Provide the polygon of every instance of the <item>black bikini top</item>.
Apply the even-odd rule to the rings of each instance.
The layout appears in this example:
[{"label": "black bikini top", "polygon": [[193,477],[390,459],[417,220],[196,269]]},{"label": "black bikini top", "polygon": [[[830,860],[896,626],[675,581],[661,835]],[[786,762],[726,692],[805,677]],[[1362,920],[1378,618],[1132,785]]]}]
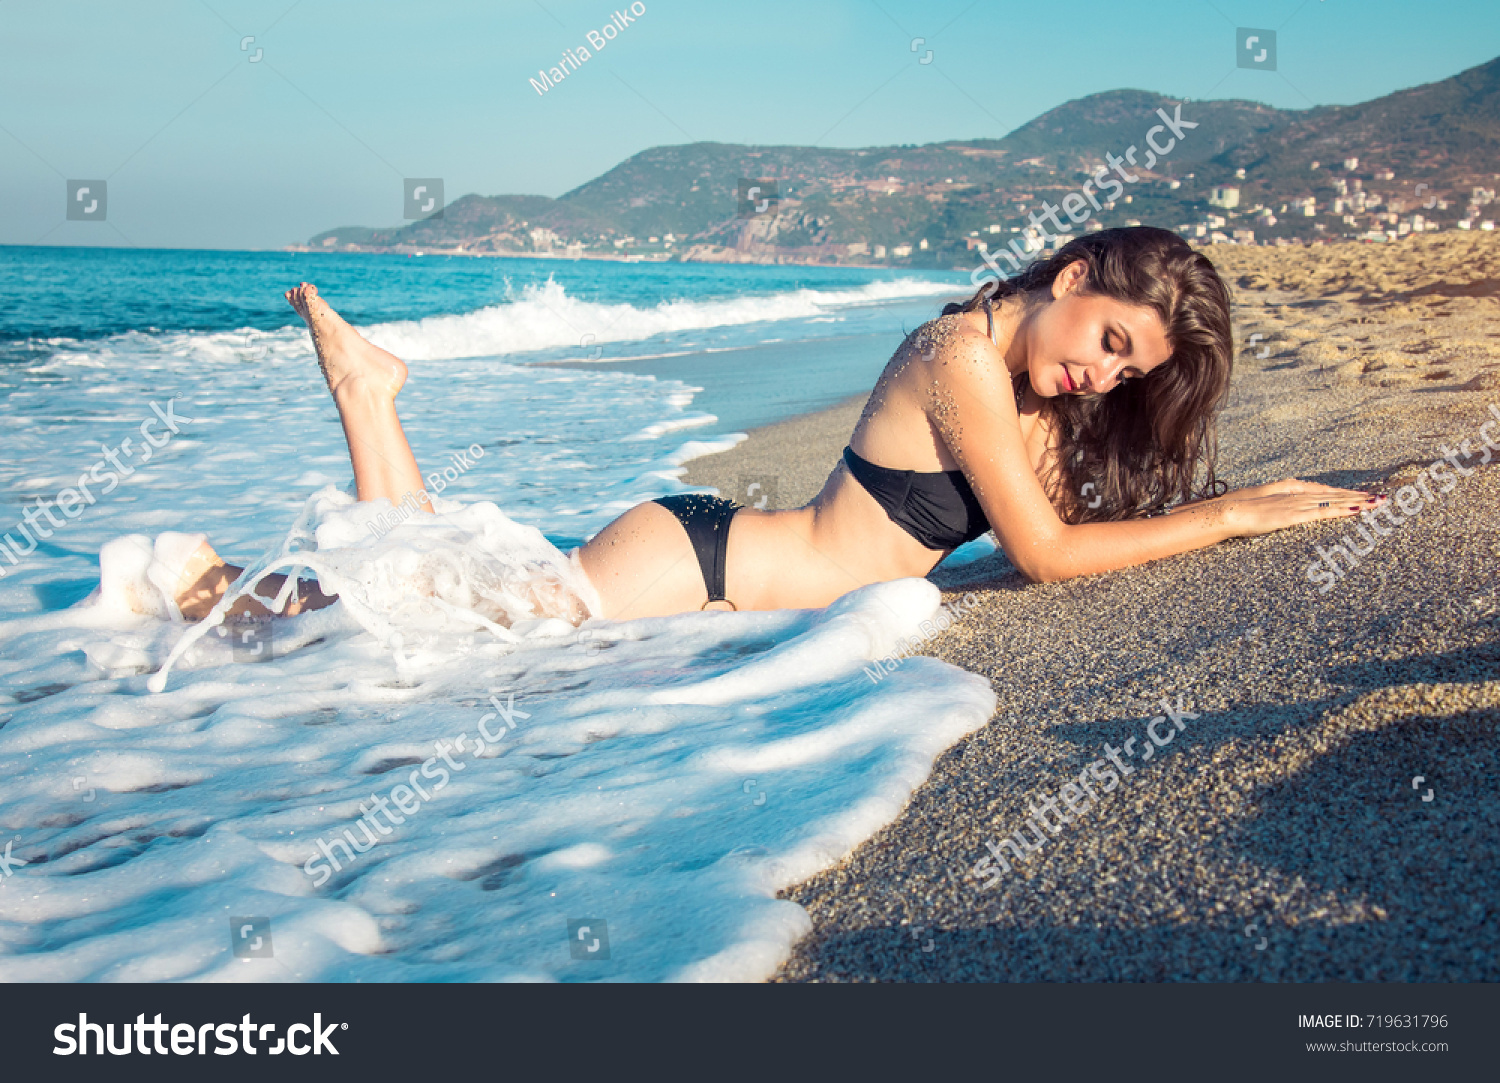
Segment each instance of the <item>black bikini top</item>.
[{"label": "black bikini top", "polygon": [[[930,550],[952,550],[990,530],[990,523],[962,470],[930,472],[891,469],[871,463],[846,446],[843,459],[851,474],[885,510],[889,518]],[[990,341],[995,342],[993,316],[986,296],[985,307]]]},{"label": "black bikini top", "polygon": [[962,470],[921,472],[886,468],[869,462],[846,447],[842,457],[853,476],[885,510],[889,518],[930,550],[950,550],[983,534],[991,527]]}]

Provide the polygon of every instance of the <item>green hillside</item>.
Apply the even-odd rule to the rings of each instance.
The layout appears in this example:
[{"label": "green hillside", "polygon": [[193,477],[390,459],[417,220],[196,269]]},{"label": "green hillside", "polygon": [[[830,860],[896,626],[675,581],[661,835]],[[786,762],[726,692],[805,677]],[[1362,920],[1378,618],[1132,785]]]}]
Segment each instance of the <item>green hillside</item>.
[{"label": "green hillside", "polygon": [[[1036,211],[1082,189],[1107,159],[1136,147],[1135,164],[1120,166],[1137,180],[1109,190],[1114,204],[1088,210],[1087,229],[1144,222],[1207,238],[1215,232],[1261,243],[1456,227],[1463,219],[1474,229],[1494,213],[1483,194],[1470,206],[1474,189],[1495,189],[1500,165],[1500,64],[1500,58],[1451,78],[1352,106],[1283,111],[1248,101],[1180,102],[1143,90],[1117,90],[1067,102],[999,139],[854,149],[700,143],[649,148],[561,197],[466,195],[445,207],[443,216],[390,228],[343,227],[311,238],[310,247],[365,250],[410,250],[763,261],[882,263],[940,267],[974,266],[978,243],[994,248],[1019,239]],[[736,192],[743,179],[775,181],[780,198],[765,214],[741,216]],[[1181,136],[1161,160],[1146,147],[1149,133],[1162,148],[1171,137],[1157,110],[1185,121]],[[1210,206],[1214,186],[1238,187],[1238,207]]]}]

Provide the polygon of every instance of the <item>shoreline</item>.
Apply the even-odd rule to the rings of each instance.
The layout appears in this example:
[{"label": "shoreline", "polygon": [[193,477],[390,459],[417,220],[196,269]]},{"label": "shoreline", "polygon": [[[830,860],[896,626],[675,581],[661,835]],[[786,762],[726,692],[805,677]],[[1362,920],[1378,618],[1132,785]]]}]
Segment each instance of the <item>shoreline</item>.
[{"label": "shoreline", "polygon": [[[376,247],[353,245],[323,247],[302,243],[247,251],[274,251],[303,254],[320,253],[497,258],[638,263],[690,263],[710,265],[795,266],[874,270],[901,270],[917,273],[961,274],[984,268],[984,263],[955,265],[947,268],[934,265],[859,262],[834,259],[800,257],[790,254],[764,258],[738,258],[746,254],[731,248],[722,248],[725,259],[667,251],[625,254],[598,252],[583,252],[573,255],[561,252],[515,251],[469,251],[411,245]],[[1195,250],[1204,251],[1238,248],[1279,252],[1287,250],[1313,250],[1325,247],[1351,245],[1382,247],[1398,245],[1415,239],[1478,234],[1491,231],[1454,229],[1429,233],[1410,233],[1394,238],[1343,238],[1279,239],[1263,242],[1207,241],[1199,237],[1183,237]]]},{"label": "shoreline", "polygon": [[824,267],[834,269],[899,270],[917,273],[961,273],[969,268],[948,268],[782,258],[770,260],[686,258],[677,253],[650,253],[623,255],[607,253],[581,253],[577,255],[549,252],[487,252],[424,248],[415,246],[396,246],[385,248],[346,246],[316,247],[302,244],[253,251],[275,251],[299,254],[350,254],[432,256],[451,256],[467,258],[493,258],[532,259],[577,262],[588,261],[631,263],[688,263],[710,265]]},{"label": "shoreline", "polygon": [[[1500,542],[1500,453],[1475,451],[1475,431],[1500,410],[1500,242],[1492,235],[1402,246],[1354,245],[1212,254],[1235,294],[1236,372],[1220,425],[1219,475],[1234,489],[1288,477],[1393,492],[1393,504],[1420,505],[1364,556],[1323,558],[1352,538],[1357,519],[1323,521],[1107,573],[1043,585],[1025,582],[1000,552],[929,576],[950,602],[972,592],[976,604],[916,650],[987,678],[999,698],[995,717],[941,754],[896,820],[828,869],[779,893],[804,907],[814,923],[773,981],[1500,981],[1500,926],[1486,919],[1500,875],[1500,797],[1483,781],[1500,773]],[[794,506],[816,493],[859,415],[864,396],[753,430],[737,448],[690,461],[683,477],[746,503],[776,482],[768,507]],[[1110,748],[1130,771],[1016,857],[1013,834]],[[1457,485],[1418,496],[1429,465],[1469,439]],[[1165,704],[1182,723],[1152,729]]]},{"label": "shoreline", "polygon": [[[710,453],[687,461],[682,479],[687,485],[717,489],[722,495],[752,505],[764,498],[763,509],[775,510],[799,507],[815,496],[836,464],[868,397],[868,392],[848,398],[832,406],[799,414],[772,423],[743,430],[747,438],[729,450]],[[761,488],[752,492],[750,486],[759,482]]]}]

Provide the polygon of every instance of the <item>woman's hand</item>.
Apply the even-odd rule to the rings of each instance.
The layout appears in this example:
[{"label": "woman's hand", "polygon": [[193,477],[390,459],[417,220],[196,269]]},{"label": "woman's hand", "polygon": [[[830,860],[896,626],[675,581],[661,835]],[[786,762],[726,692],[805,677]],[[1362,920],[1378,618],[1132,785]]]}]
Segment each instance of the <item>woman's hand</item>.
[{"label": "woman's hand", "polygon": [[1222,505],[1226,524],[1235,536],[1255,536],[1292,526],[1318,520],[1352,516],[1378,507],[1387,500],[1385,496],[1302,481],[1295,478],[1235,491],[1216,499]]}]

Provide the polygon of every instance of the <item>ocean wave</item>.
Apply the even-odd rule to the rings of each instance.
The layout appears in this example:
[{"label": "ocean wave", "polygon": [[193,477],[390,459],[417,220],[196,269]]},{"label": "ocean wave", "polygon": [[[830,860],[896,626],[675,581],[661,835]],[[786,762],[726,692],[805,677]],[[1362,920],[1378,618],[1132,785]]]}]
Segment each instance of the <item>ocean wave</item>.
[{"label": "ocean wave", "polygon": [[[856,309],[953,294],[953,285],[913,278],[873,282],[849,289],[805,289],[709,300],[674,300],[643,307],[628,303],[605,304],[572,297],[563,285],[550,278],[544,283],[522,287],[510,300],[470,312],[357,326],[370,341],[410,362],[558,354],[570,360],[600,360],[604,344],[643,342],[684,332],[699,332],[791,321],[820,325],[841,321]],[[15,359],[26,358],[26,370],[39,373],[86,369],[103,369],[150,360],[170,368],[179,364],[228,366],[248,363],[302,362],[313,354],[305,327],[299,323],[274,330],[247,328],[206,331],[133,330],[98,339],[51,337],[10,345]],[[655,357],[706,352],[753,344],[731,340],[728,344],[698,344],[648,355]],[[784,341],[790,336],[779,330],[775,338],[756,336],[753,343]]]},{"label": "ocean wave", "polygon": [[372,342],[406,359],[426,360],[529,353],[560,348],[580,350],[586,360],[593,348],[609,343],[641,341],[668,334],[800,319],[823,319],[855,307],[955,293],[954,285],[913,278],[874,282],[852,289],[819,290],[806,288],[769,294],[709,300],[673,300],[648,307],[587,301],[571,296],[554,280],[523,288],[513,300],[468,313],[378,324],[362,329]]}]

